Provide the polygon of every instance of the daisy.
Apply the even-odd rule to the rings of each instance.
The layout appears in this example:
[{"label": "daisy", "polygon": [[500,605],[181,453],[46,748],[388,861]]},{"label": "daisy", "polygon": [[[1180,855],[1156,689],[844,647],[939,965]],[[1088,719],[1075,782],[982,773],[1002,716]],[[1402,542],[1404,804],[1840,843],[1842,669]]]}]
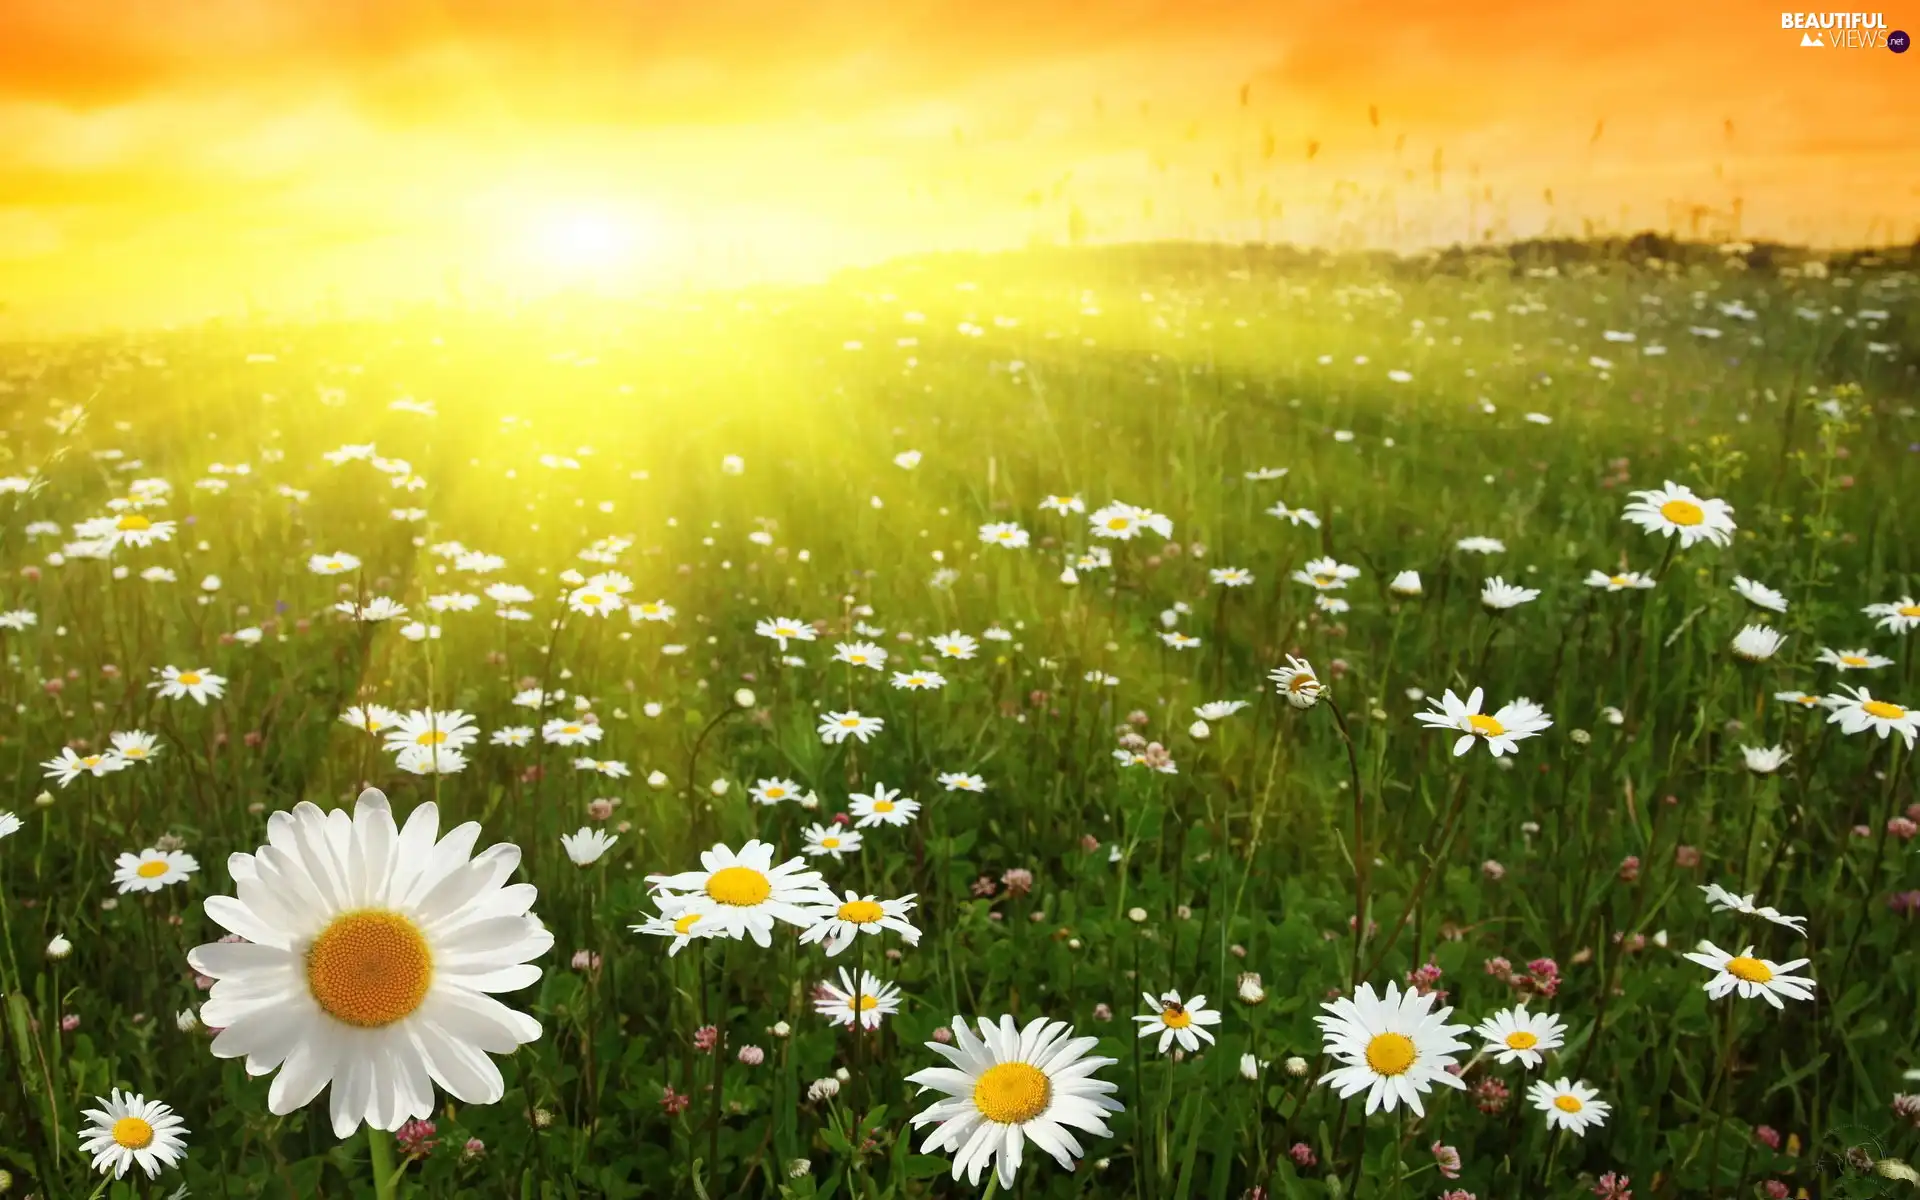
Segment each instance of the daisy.
[{"label": "daisy", "polygon": [[1722,500],[1699,497],[1686,487],[1667,480],[1662,488],[1632,492],[1633,501],[1624,508],[1622,519],[1639,526],[1647,532],[1679,538],[1684,549],[1704,539],[1720,547],[1730,544],[1735,530],[1732,508]]},{"label": "daisy", "polygon": [[38,623],[38,614],[30,610],[21,609],[0,612],[0,629],[8,629],[18,632],[24,631]]},{"label": "daisy", "polygon": [[339,718],[342,722],[370,733],[379,733],[397,724],[401,718],[400,712],[384,706],[370,704],[365,706],[351,706],[343,712]]},{"label": "daisy", "polygon": [[884,728],[884,719],[879,717],[867,717],[854,710],[842,712],[827,712],[820,719],[817,732],[825,744],[840,744],[850,736],[864,744]]},{"label": "daisy", "polygon": [[1754,662],[1764,661],[1772,657],[1787,639],[1787,635],[1782,634],[1766,625],[1746,625],[1735,635],[1730,645],[1731,652],[1737,657]]},{"label": "daisy", "polygon": [[1772,747],[1741,747],[1744,764],[1749,771],[1757,775],[1772,774],[1793,757],[1783,746],[1776,745]]},{"label": "daisy", "polygon": [[1436,1083],[1463,1090],[1465,1082],[1445,1069],[1454,1064],[1454,1053],[1470,1047],[1456,1036],[1470,1027],[1444,1024],[1453,1008],[1433,1009],[1437,995],[1404,991],[1390,981],[1383,997],[1377,996],[1370,983],[1362,983],[1352,998],[1342,997],[1321,1006],[1328,1014],[1314,1018],[1323,1031],[1323,1050],[1342,1064],[1318,1080],[1333,1083],[1342,1100],[1366,1090],[1365,1112],[1392,1111],[1403,1102],[1418,1116],[1425,1116],[1420,1096]]},{"label": "daisy", "polygon": [[943,1150],[954,1152],[953,1179],[965,1177],[976,1187],[987,1168],[994,1167],[1002,1191],[1013,1189],[1028,1138],[1069,1172],[1084,1151],[1071,1128],[1107,1138],[1112,1135],[1103,1114],[1125,1110],[1113,1097],[1118,1085],[1094,1078],[1096,1072],[1118,1060],[1088,1055],[1099,1044],[1096,1037],[1075,1038],[1068,1023],[1037,1017],[1021,1029],[1010,1015],[996,1023],[978,1017],[978,1036],[957,1014],[950,1024],[954,1044],[925,1043],[948,1064],[915,1072],[906,1079],[944,1097],[911,1119],[912,1128],[937,1125],[920,1148],[927,1153]]},{"label": "daisy", "polygon": [[1323,591],[1343,589],[1349,580],[1359,577],[1361,573],[1358,568],[1339,563],[1329,555],[1308,561],[1303,568],[1292,573],[1291,579]]},{"label": "daisy", "polygon": [[1077,494],[1071,495],[1049,495],[1040,502],[1040,507],[1062,515],[1066,515],[1085,512],[1085,504],[1083,498]]},{"label": "daisy", "polygon": [[1820,702],[1832,710],[1827,721],[1840,725],[1843,733],[1854,734],[1873,728],[1882,741],[1890,731],[1900,733],[1910,751],[1920,731],[1920,713],[1889,701],[1873,699],[1866,688],[1853,688],[1842,685],[1842,692],[1852,692],[1851,696],[1833,695],[1825,697]]},{"label": "daisy", "polygon": [[1788,602],[1782,593],[1743,576],[1735,576],[1730,586],[1747,601],[1757,607],[1777,613],[1787,612]]},{"label": "daisy", "polygon": [[1446,690],[1436,709],[1415,714],[1416,719],[1430,727],[1460,731],[1462,735],[1455,743],[1453,752],[1456,757],[1467,753],[1476,737],[1484,738],[1490,753],[1496,758],[1508,753],[1517,753],[1517,741],[1533,736],[1551,726],[1552,720],[1538,705],[1524,698],[1516,699],[1490,716],[1481,713],[1484,696],[1483,688],[1475,687],[1464,704],[1450,688]]},{"label": "daisy", "polygon": [[0,840],[11,836],[19,831],[23,827],[23,823],[17,815],[8,810],[0,809]]},{"label": "daisy", "polygon": [[966,660],[974,657],[978,649],[978,643],[974,638],[962,632],[956,631],[931,637],[928,641],[942,657]]},{"label": "daisy", "polygon": [[916,907],[914,894],[885,901],[850,890],[845,892],[843,901],[829,904],[813,913],[813,923],[798,937],[801,944],[823,943],[828,957],[837,956],[852,945],[859,934],[878,935],[884,930],[893,930],[910,946],[917,946],[921,933],[907,919],[906,914]]},{"label": "daisy", "polygon": [[1473,1030],[1486,1041],[1481,1053],[1494,1053],[1499,1064],[1506,1065],[1518,1060],[1526,1069],[1543,1064],[1545,1052],[1559,1048],[1564,1043],[1565,1025],[1555,1014],[1531,1013],[1522,1005],[1496,1012]]},{"label": "daisy", "polygon": [[1209,569],[1209,578],[1212,583],[1231,588],[1247,587],[1255,582],[1255,577],[1251,572],[1243,568],[1233,567]]},{"label": "daisy", "polygon": [[477,610],[481,598],[470,593],[456,592],[430,595],[426,600],[426,604],[430,611],[437,613],[460,612],[468,612]]},{"label": "daisy", "polygon": [[573,834],[560,836],[560,841],[570,861],[577,866],[585,867],[595,862],[605,854],[620,839],[594,827],[583,827]]},{"label": "daisy", "polygon": [[879,671],[888,658],[888,652],[883,648],[868,642],[836,643],[833,661]]},{"label": "daisy", "polygon": [[1249,481],[1258,482],[1273,481],[1284,477],[1289,473],[1289,468],[1264,467],[1243,471],[1243,477]]},{"label": "daisy", "polygon": [[1740,896],[1715,884],[1701,885],[1702,891],[1714,912],[1734,911],[1744,915],[1758,916],[1772,923],[1792,929],[1803,936],[1807,935],[1804,927],[1805,917],[1786,916],[1771,906],[1755,906],[1753,895]]},{"label": "daisy", "polygon": [[209,698],[219,699],[224,693],[225,678],[214,674],[205,668],[183,671],[169,665],[156,670],[159,680],[147,686],[157,690],[161,699],[177,699],[185,695],[204,707]]},{"label": "daisy", "polygon": [[1179,650],[1189,649],[1200,645],[1202,639],[1183,633],[1175,631],[1161,634],[1162,642],[1169,647]]},{"label": "daisy", "polygon": [[911,672],[894,672],[891,679],[891,684],[895,689],[910,690],[937,690],[945,685],[945,677],[936,672],[922,670]]},{"label": "daisy", "polygon": [[720,926],[707,918],[708,906],[685,898],[662,896],[661,901],[663,909],[661,913],[647,916],[642,924],[629,926],[632,932],[672,938],[667,953],[672,958],[693,939],[714,936],[720,931]]},{"label": "daisy", "polygon": [[1703,986],[1710,998],[1718,999],[1735,990],[1743,998],[1761,997],[1777,1009],[1784,1009],[1780,996],[1798,1000],[1811,1000],[1815,982],[1809,978],[1786,974],[1810,961],[1804,958],[1780,964],[1752,957],[1752,946],[1747,947],[1738,955],[1730,955],[1710,941],[1702,941],[1698,950],[1684,954],[1685,958],[1717,973]]},{"label": "daisy", "polygon": [[771,931],[776,920],[804,928],[812,923],[812,909],[834,902],[819,873],[806,867],[803,858],[795,857],[777,867],[773,865],[774,846],[751,839],[737,853],[720,843],[700,855],[701,869],[666,875],[649,875],[648,880],[657,890],[698,895],[713,929],[706,936],[750,937],[761,947],[769,947]]},{"label": "daisy", "polygon": [[534,731],[530,726],[507,726],[494,730],[489,737],[489,744],[513,747],[523,747],[530,744]]},{"label": "daisy", "polygon": [[838,860],[846,854],[856,852],[861,848],[864,836],[855,830],[843,829],[837,825],[814,825],[807,828],[804,832],[806,843],[803,847],[803,853],[812,856],[830,856]]},{"label": "daisy", "polygon": [[1898,602],[1873,604],[1861,609],[1865,615],[1878,618],[1878,627],[1896,633],[1908,633],[1920,627],[1920,603],[1911,596],[1904,596]]},{"label": "daisy", "polygon": [[1468,536],[1460,539],[1454,544],[1457,551],[1487,555],[1505,552],[1506,548],[1503,542],[1494,538],[1482,536]]},{"label": "daisy", "polygon": [[1481,591],[1481,602],[1488,609],[1498,611],[1510,609],[1534,600],[1541,594],[1539,590],[1506,583],[1503,578],[1496,576],[1484,581]]},{"label": "daisy", "polygon": [[1268,677],[1275,684],[1277,692],[1286,698],[1289,704],[1298,709],[1311,708],[1323,693],[1324,687],[1309,662],[1291,655],[1287,655],[1287,666],[1270,671]]},{"label": "daisy", "polygon": [[95,1097],[101,1108],[83,1110],[88,1126],[79,1131],[82,1152],[91,1155],[93,1169],[120,1179],[132,1165],[138,1165],[150,1179],[157,1177],[163,1167],[175,1167],[184,1157],[185,1135],[190,1132],[169,1105],[114,1088],[109,1098]]},{"label": "daisy", "polygon": [[1422,594],[1422,582],[1418,572],[1414,570],[1402,570],[1395,575],[1389,585],[1390,591],[1397,595],[1405,597],[1416,597]]},{"label": "daisy", "polygon": [[1137,1037],[1146,1038],[1158,1035],[1157,1053],[1166,1053],[1170,1045],[1177,1043],[1182,1050],[1191,1053],[1199,1051],[1201,1042],[1212,1044],[1215,1039],[1205,1026],[1218,1025],[1222,1019],[1219,1011],[1206,1008],[1204,995],[1192,996],[1183,1002],[1179,992],[1170,990],[1157,997],[1148,993],[1142,993],[1144,1002],[1151,1011],[1133,1018],[1140,1026]]},{"label": "daisy", "polygon": [[631,768],[622,760],[600,760],[588,757],[580,757],[573,760],[574,770],[591,771],[610,778],[623,778],[631,775]]},{"label": "daisy", "polygon": [[843,967],[839,973],[841,985],[837,987],[823,980],[816,989],[814,1000],[815,1011],[829,1019],[832,1024],[851,1026],[857,1021],[863,1029],[878,1029],[884,1018],[897,1013],[902,995],[895,985],[883,982],[869,972],[861,971],[859,988],[855,988],[852,976]]},{"label": "daisy", "polygon": [[109,736],[115,752],[123,759],[130,763],[148,762],[161,750],[156,735],[136,730],[114,732]]},{"label": "daisy", "polygon": [[604,736],[604,730],[599,724],[555,718],[546,722],[541,729],[542,740],[549,745],[574,746],[590,744],[599,740]]},{"label": "daisy", "polygon": [[1799,691],[1782,691],[1774,694],[1775,699],[1784,702],[1793,703],[1808,709],[1825,706],[1826,702],[1823,697]]},{"label": "daisy", "polygon": [[1817,655],[1817,661],[1830,665],[1841,671],[1865,669],[1878,669],[1892,664],[1892,659],[1876,655],[1865,649],[1843,650],[1822,647]]},{"label": "daisy", "polygon": [[1315,596],[1315,607],[1320,611],[1335,615],[1344,614],[1350,610],[1350,605],[1346,600],[1322,593]]},{"label": "daisy", "polygon": [[334,605],[334,610],[361,622],[376,623],[394,619],[404,615],[407,607],[387,597],[375,597],[363,605],[347,599]]},{"label": "daisy", "polygon": [[1597,570],[1591,570],[1585,580],[1588,586],[1614,592],[1625,590],[1641,590],[1654,588],[1656,582],[1653,578],[1642,573],[1629,571],[1610,575]]},{"label": "daisy", "polygon": [[1242,700],[1224,700],[1208,702],[1193,708],[1192,712],[1197,718],[1207,721],[1218,721],[1236,713],[1249,706],[1249,702]]},{"label": "daisy", "polygon": [[177,524],[170,520],[155,521],[138,512],[127,511],[117,517],[107,516],[91,519],[77,523],[73,532],[77,538],[102,545],[108,552],[123,545],[139,549],[157,542],[171,541]]},{"label": "daisy", "polygon": [[97,778],[109,773],[127,768],[131,764],[114,752],[79,755],[70,747],[63,747],[59,755],[42,763],[46,777],[54,779],[63,789],[80,775],[87,774]]},{"label": "daisy", "polygon": [[979,793],[988,790],[984,778],[978,775],[954,772],[943,772],[937,776],[937,781],[948,791],[963,791]]},{"label": "daisy", "polygon": [[477,739],[479,731],[473,717],[462,710],[439,711],[429,710],[411,710],[399,717],[385,736],[385,749],[396,753],[410,747],[441,746],[451,750],[459,750]]},{"label": "daisy", "polygon": [[113,879],[120,895],[134,891],[157,892],[168,886],[184,881],[200,868],[194,856],[178,851],[163,851],[149,848],[137,854],[123,853],[117,857]]},{"label": "daisy", "polygon": [[1098,537],[1126,541],[1135,537],[1143,523],[1141,519],[1141,511],[1130,505],[1114,501],[1089,515],[1089,525],[1092,533]]},{"label": "daisy", "polygon": [[350,554],[337,552],[330,554],[315,554],[309,558],[309,570],[316,575],[329,576],[347,573],[355,570],[361,565],[359,558]]},{"label": "daisy", "polygon": [[537,895],[532,884],[506,884],[521,858],[519,847],[501,842],[470,858],[480,828],[467,822],[440,838],[437,805],[422,802],[398,828],[382,792],[363,790],[352,813],[304,803],[268,818],[268,845],[227,860],[239,895],[208,898],[207,916],[244,940],[199,945],[187,956],[192,969],[215,980],[199,1019],[219,1032],[211,1046],[216,1058],[246,1057],[249,1075],[277,1072],[267,1103],[276,1116],[298,1111],[331,1083],[331,1124],[336,1138],[347,1139],[363,1121],[388,1131],[434,1112],[434,1083],[469,1105],[498,1102],[506,1087],[490,1055],[539,1039],[540,1024],[489,995],[531,986],[542,973],[528,962],[548,952],[554,938],[529,911]]},{"label": "daisy", "polygon": [[462,750],[442,745],[408,745],[400,748],[396,756],[396,766],[403,771],[418,775],[443,775],[460,773],[467,764],[467,758]]},{"label": "daisy", "polygon": [[786,650],[788,641],[793,640],[808,642],[815,640],[816,632],[811,625],[795,619],[783,618],[775,618],[758,620],[755,629],[756,634],[775,640],[782,651]]},{"label": "daisy", "polygon": [[1303,508],[1296,509],[1290,508],[1283,503],[1278,503],[1264,511],[1269,515],[1286,520],[1296,527],[1302,525],[1315,529],[1320,528],[1321,523],[1316,513],[1309,509]]},{"label": "daisy", "polygon": [[1598,1099],[1599,1091],[1583,1083],[1575,1083],[1563,1076],[1556,1082],[1537,1081],[1529,1087],[1528,1096],[1534,1107],[1544,1113],[1548,1129],[1565,1129],[1581,1137],[1588,1128],[1596,1128],[1604,1124],[1610,1113],[1610,1104]]},{"label": "daisy", "polygon": [[898,827],[908,825],[921,808],[917,800],[902,797],[899,789],[890,790],[882,783],[876,782],[872,794],[854,793],[849,798],[848,813],[856,819],[855,828],[865,828],[881,824]]},{"label": "daisy", "polygon": [[978,536],[982,544],[997,545],[1012,549],[1018,549],[1028,547],[1030,539],[1029,534],[1016,523],[1010,522],[984,524],[979,527]]},{"label": "daisy", "polygon": [[800,786],[793,780],[782,778],[767,778],[758,780],[749,790],[750,796],[757,802],[764,805],[774,805],[783,801],[798,798]]}]

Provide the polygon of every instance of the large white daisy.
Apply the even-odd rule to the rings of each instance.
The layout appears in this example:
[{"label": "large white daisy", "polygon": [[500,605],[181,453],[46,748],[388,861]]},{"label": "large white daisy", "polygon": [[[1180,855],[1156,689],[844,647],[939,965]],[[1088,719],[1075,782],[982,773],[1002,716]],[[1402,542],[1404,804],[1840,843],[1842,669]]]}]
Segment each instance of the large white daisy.
[{"label": "large white daisy", "polygon": [[440,837],[437,805],[419,804],[399,829],[381,791],[362,791],[353,812],[306,803],[268,818],[266,846],[228,859],[238,896],[211,896],[204,904],[210,918],[245,941],[199,945],[187,956],[193,969],[216,980],[199,1016],[208,1027],[221,1030],[211,1047],[218,1058],[245,1057],[249,1074],[277,1073],[269,1093],[269,1110],[280,1116],[300,1109],[331,1084],[331,1121],[336,1137],[349,1137],[362,1121],[387,1131],[433,1112],[435,1084],[467,1103],[496,1103],[505,1087],[492,1058],[540,1037],[540,1023],[492,998],[536,983],[542,971],[528,962],[550,950],[554,938],[529,911],[537,895],[534,885],[505,883],[520,862],[520,848],[503,842],[472,855],[481,827],[468,821]]},{"label": "large white daisy", "polygon": [[1622,519],[1639,526],[1647,532],[1680,538],[1681,547],[1690,547],[1703,539],[1721,547],[1730,544],[1735,530],[1732,507],[1722,500],[1698,496],[1685,486],[1667,480],[1662,488],[1632,492],[1633,500],[1623,510]]},{"label": "large white daisy", "polygon": [[774,846],[754,840],[745,843],[737,854],[721,843],[700,855],[701,869],[669,875],[652,875],[647,878],[660,891],[701,895],[710,903],[702,906],[703,922],[711,922],[707,936],[750,937],[763,948],[771,944],[770,934],[776,920],[804,928],[813,924],[813,909],[837,903],[818,872],[808,868],[802,857],[794,857],[777,867],[773,865]]},{"label": "large white daisy", "polygon": [[1070,1172],[1084,1151],[1071,1129],[1111,1137],[1104,1113],[1125,1111],[1113,1095],[1118,1085],[1094,1078],[1094,1073],[1117,1060],[1087,1055],[1098,1043],[1098,1037],[1075,1037],[1069,1024],[1040,1017],[1019,1028],[1010,1014],[995,1022],[978,1017],[978,1037],[959,1015],[950,1024],[955,1044],[925,1043],[951,1065],[922,1069],[906,1079],[945,1096],[911,1119],[913,1129],[938,1123],[921,1147],[924,1152],[953,1151],[953,1179],[965,1175],[974,1186],[989,1167],[995,1167],[1002,1190],[1012,1189],[1029,1139]]},{"label": "large white daisy", "polygon": [[184,1155],[186,1129],[181,1118],[165,1103],[146,1100],[143,1095],[123,1093],[115,1087],[108,1098],[95,1097],[101,1108],[82,1110],[88,1125],[79,1131],[82,1152],[93,1156],[92,1168],[120,1179],[135,1163],[152,1179],[164,1168],[177,1165]]},{"label": "large white daisy", "polygon": [[1808,963],[1806,958],[1778,963],[1753,957],[1751,945],[1736,955],[1730,954],[1710,941],[1702,941],[1698,949],[1683,956],[1716,973],[1704,986],[1710,998],[1718,999],[1735,990],[1744,998],[1760,997],[1777,1009],[1785,1009],[1780,996],[1800,1000],[1812,1000],[1815,982],[1809,977],[1792,976],[1789,972]]},{"label": "large white daisy", "polygon": [[907,918],[907,914],[917,905],[914,893],[896,899],[882,900],[848,890],[843,900],[815,910],[812,924],[799,936],[802,943],[822,942],[829,957],[836,956],[851,946],[859,934],[879,935],[883,930],[893,930],[910,946],[918,945],[921,933]]},{"label": "large white daisy", "polygon": [[1433,1008],[1437,996],[1401,989],[1389,981],[1384,997],[1377,996],[1370,984],[1362,983],[1352,998],[1343,997],[1322,1005],[1327,1014],[1314,1019],[1323,1029],[1324,1051],[1343,1064],[1320,1078],[1319,1082],[1332,1083],[1342,1099],[1367,1091],[1365,1112],[1392,1111],[1402,1101],[1418,1116],[1425,1116],[1420,1096],[1437,1082],[1464,1091],[1465,1082],[1446,1071],[1458,1052],[1471,1048],[1456,1036],[1470,1027],[1445,1023],[1453,1008]]},{"label": "large white daisy", "polygon": [[1490,715],[1482,714],[1484,690],[1476,686],[1463,704],[1451,689],[1446,690],[1437,710],[1415,713],[1416,719],[1433,728],[1456,730],[1463,735],[1453,744],[1455,757],[1467,753],[1476,737],[1485,739],[1489,752],[1495,757],[1517,752],[1517,741],[1534,735],[1551,726],[1552,721],[1538,704],[1524,698],[1517,699]]}]

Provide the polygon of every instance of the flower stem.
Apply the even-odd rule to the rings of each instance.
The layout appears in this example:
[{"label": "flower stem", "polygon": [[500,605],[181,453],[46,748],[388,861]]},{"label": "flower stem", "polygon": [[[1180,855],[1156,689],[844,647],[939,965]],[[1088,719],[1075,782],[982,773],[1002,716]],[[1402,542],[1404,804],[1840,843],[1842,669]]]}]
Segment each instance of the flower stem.
[{"label": "flower stem", "polygon": [[397,1195],[397,1174],[394,1162],[392,1134],[368,1124],[366,1132],[370,1158],[370,1167],[378,1200],[393,1200]]}]

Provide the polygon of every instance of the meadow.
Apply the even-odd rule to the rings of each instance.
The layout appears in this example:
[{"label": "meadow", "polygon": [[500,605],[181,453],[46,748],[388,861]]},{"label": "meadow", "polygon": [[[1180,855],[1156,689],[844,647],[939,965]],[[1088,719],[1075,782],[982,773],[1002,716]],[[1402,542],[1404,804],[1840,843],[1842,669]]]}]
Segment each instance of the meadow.
[{"label": "meadow", "polygon": [[1810,1197],[1908,1195],[1920,1149],[1914,674],[1920,539],[1914,263],[1905,257],[1639,243],[1537,246],[1404,260],[1185,246],[913,260],[807,288],[190,328],[0,347],[0,805],[1,1195],[46,1197],[1410,1197]]}]

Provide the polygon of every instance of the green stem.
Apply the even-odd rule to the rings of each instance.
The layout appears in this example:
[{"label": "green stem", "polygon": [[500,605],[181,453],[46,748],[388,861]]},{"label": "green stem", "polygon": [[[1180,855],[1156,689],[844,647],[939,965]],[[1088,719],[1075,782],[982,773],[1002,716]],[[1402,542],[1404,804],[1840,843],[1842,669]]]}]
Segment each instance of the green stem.
[{"label": "green stem", "polygon": [[367,1125],[367,1136],[371,1171],[375,1185],[375,1193],[378,1200],[396,1200],[399,1173],[394,1166],[393,1141],[391,1133]]}]

